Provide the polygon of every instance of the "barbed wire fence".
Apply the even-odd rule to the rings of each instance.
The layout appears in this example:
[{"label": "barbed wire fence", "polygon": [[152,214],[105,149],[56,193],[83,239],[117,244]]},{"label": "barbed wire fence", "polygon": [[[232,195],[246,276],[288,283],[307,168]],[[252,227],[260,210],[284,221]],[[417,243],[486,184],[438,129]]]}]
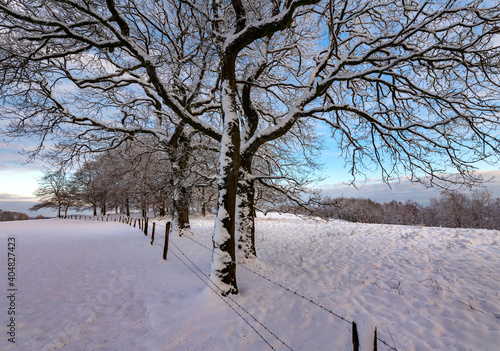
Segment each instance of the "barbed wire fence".
[{"label": "barbed wire fence", "polygon": [[[253,315],[233,298],[229,295],[225,296],[221,295],[222,289],[211,280],[209,275],[203,272],[175,243],[170,241],[169,237],[171,222],[165,222],[164,225],[159,222],[151,222],[151,230],[149,230],[149,218],[136,218],[128,216],[110,215],[91,216],[79,215],[68,215],[66,219],[74,219],[94,221],[113,221],[123,223],[138,229],[142,231],[145,236],[151,233],[150,245],[156,245],[163,248],[163,259],[167,260],[167,252],[169,252],[175,257],[184,265],[206,285],[242,319],[266,344],[271,350],[277,350],[265,336],[243,316],[245,315],[261,327],[271,336],[289,350],[293,351],[293,349]],[[258,277],[304,300],[325,311],[341,321],[349,324],[352,329],[352,342],[354,351],[359,351],[360,345],[357,324],[349,319],[319,303],[299,292],[289,288],[281,283],[266,276],[242,264],[238,264],[238,266],[252,273]],[[373,338],[373,350],[377,351],[379,342],[390,350],[399,351],[396,347],[391,345],[377,335],[377,328],[375,327]],[[187,238],[210,252],[214,252],[211,248],[193,238],[189,235],[183,235],[182,238]],[[156,229],[165,228],[165,234],[161,235]],[[164,238],[164,244],[157,242],[157,238]],[[395,345],[394,339],[392,339],[393,344]],[[169,241],[171,245],[169,249]],[[171,250],[172,246],[175,250]]]}]

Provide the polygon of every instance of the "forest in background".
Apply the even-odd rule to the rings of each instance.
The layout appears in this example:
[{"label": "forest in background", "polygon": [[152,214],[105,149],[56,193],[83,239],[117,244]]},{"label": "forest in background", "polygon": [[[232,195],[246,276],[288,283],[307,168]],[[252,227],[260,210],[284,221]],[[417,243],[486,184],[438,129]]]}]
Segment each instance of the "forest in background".
[{"label": "forest in background", "polygon": [[467,193],[456,191],[443,191],[439,198],[430,198],[430,204],[426,206],[410,200],[404,202],[394,201],[381,203],[362,198],[328,198],[314,210],[323,217],[346,220],[352,222],[389,224],[436,227],[500,229],[500,197],[494,197],[486,190],[482,190],[471,193]]}]

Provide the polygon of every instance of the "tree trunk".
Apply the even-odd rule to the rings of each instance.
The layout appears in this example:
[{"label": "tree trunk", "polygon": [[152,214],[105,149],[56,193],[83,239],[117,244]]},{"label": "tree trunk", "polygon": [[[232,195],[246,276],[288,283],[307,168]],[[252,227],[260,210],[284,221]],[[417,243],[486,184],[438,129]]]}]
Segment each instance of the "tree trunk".
[{"label": "tree trunk", "polygon": [[205,195],[205,187],[202,187],[201,190],[201,199],[200,203],[201,207],[201,213],[204,218],[206,216],[206,212]]},{"label": "tree trunk", "polygon": [[161,217],[165,217],[166,215],[166,198],[165,189],[161,188],[163,189],[160,189],[160,193],[158,201],[158,205],[159,215]]},{"label": "tree trunk", "polygon": [[171,235],[181,236],[186,234],[193,235],[190,226],[189,219],[190,189],[188,169],[191,151],[189,138],[185,133],[184,125],[179,125],[176,129],[174,134],[171,139],[169,146],[170,147],[169,154],[170,161],[172,166],[173,176],[171,181],[173,189],[173,217],[171,229]]},{"label": "tree trunk", "polygon": [[127,196],[125,200],[125,204],[126,216],[129,217],[130,217],[130,202],[128,197]]},{"label": "tree trunk", "polygon": [[189,205],[190,191],[188,187],[184,184],[184,180],[177,178],[174,182],[176,183],[174,187],[173,206],[173,217],[171,229],[171,234],[174,235],[181,236],[187,234],[193,235],[190,227],[189,216]]},{"label": "tree trunk", "polygon": [[257,259],[255,244],[255,217],[254,198],[255,194],[254,183],[251,172],[251,159],[247,158],[242,159],[242,164],[239,175],[238,184],[236,217],[237,239],[237,253],[238,263],[244,264],[251,260]]},{"label": "tree trunk", "polygon": [[223,296],[238,293],[236,278],[235,245],[235,219],[237,186],[240,161],[240,136],[238,116],[236,110],[235,91],[227,80],[222,83],[222,101],[224,116],[224,131],[221,143],[219,172],[218,183],[218,210],[213,237],[213,250],[211,272],[210,278],[213,283],[220,288]]}]

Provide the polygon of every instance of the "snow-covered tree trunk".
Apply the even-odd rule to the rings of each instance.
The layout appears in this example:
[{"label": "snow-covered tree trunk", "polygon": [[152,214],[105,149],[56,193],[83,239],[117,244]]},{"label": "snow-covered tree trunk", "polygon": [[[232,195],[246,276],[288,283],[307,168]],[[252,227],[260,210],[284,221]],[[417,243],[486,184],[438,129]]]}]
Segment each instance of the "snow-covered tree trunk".
[{"label": "snow-covered tree trunk", "polygon": [[236,222],[237,234],[237,255],[238,263],[243,264],[249,261],[257,258],[255,244],[255,220],[254,215],[255,211],[254,207],[255,183],[251,173],[251,160],[242,160],[242,164],[239,175],[238,184]]},{"label": "snow-covered tree trunk", "polygon": [[178,167],[174,166],[174,171],[177,167],[177,171],[173,173],[180,175],[174,179],[173,202],[173,215],[171,231],[171,235],[181,236],[186,234],[191,235],[193,234],[190,227],[189,216],[190,189],[185,182],[186,176],[186,170],[180,162]]},{"label": "snow-covered tree trunk", "polygon": [[222,104],[224,116],[224,133],[221,141],[218,186],[219,195],[218,200],[218,209],[213,238],[213,252],[211,272],[210,278],[213,283],[220,288],[222,295],[237,294],[238,291],[236,279],[235,246],[235,224],[236,198],[240,157],[240,134],[238,116],[236,110],[235,90],[228,80],[223,81],[222,96]]},{"label": "snow-covered tree trunk", "polygon": [[190,227],[189,218],[189,208],[191,193],[191,187],[188,170],[191,153],[190,143],[190,139],[182,123],[176,127],[173,137],[172,136],[168,145],[169,153],[169,158],[172,168],[172,174],[171,183],[173,190],[173,215],[171,231],[171,235],[181,236],[186,234],[191,235],[193,234]]},{"label": "snow-covered tree trunk", "polygon": [[126,216],[129,217],[130,217],[130,201],[128,195],[125,200],[125,204]]}]

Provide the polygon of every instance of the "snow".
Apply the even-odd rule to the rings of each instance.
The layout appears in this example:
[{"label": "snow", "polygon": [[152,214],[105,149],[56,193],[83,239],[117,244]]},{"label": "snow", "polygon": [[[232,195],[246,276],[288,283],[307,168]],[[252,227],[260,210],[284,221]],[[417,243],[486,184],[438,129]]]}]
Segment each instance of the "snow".
[{"label": "snow", "polygon": [[[350,321],[357,321],[361,349],[365,349],[376,325],[379,338],[398,350],[495,350],[500,342],[500,233],[496,231],[359,224],[340,221],[307,220],[273,214],[257,219],[256,240],[258,260],[238,270],[239,295],[223,300],[210,290],[200,277],[206,281],[210,269],[211,251],[201,245],[211,247],[214,219],[193,219],[191,224],[195,237],[171,237],[167,262],[162,260],[162,225],[157,223],[157,245],[151,246],[148,239],[138,229],[116,222],[98,222],[74,220],[57,220],[6,222],[0,223],[0,252],[2,264],[0,285],[3,295],[7,296],[7,238],[16,237],[16,345],[7,341],[8,301],[7,297],[0,298],[0,349],[7,350],[264,350],[272,349],[281,350],[352,350]],[[233,307],[252,327],[245,323],[229,306]],[[391,349],[379,342],[379,350]],[[204,274],[190,264],[188,257]]]}]

